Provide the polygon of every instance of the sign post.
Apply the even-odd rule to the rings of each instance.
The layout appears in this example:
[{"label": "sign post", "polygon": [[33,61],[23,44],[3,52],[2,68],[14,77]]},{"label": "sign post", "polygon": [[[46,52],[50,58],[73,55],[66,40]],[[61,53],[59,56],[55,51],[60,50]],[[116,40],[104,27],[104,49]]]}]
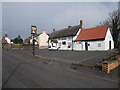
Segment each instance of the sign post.
[{"label": "sign post", "polygon": [[35,39],[34,39],[37,32],[37,27],[32,25],[31,27],[31,31],[33,43],[33,55],[35,55]]}]

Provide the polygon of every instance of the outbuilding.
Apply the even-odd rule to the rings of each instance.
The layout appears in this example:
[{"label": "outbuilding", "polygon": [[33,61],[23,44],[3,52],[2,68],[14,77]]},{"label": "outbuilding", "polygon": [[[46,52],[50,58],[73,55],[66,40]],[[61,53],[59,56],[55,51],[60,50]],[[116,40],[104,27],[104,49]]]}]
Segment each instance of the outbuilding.
[{"label": "outbuilding", "polygon": [[110,29],[108,25],[103,25],[105,26],[101,26],[87,29],[82,29],[78,36],[77,37],[74,43],[74,50],[78,50],[89,51],[104,50],[107,50],[115,48],[114,47],[114,43],[113,38],[111,34]]}]

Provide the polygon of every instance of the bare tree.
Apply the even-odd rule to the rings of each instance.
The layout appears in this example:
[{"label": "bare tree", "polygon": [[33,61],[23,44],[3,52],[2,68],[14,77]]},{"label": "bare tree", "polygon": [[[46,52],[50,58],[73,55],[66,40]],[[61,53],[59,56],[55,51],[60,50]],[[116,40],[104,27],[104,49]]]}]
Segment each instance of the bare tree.
[{"label": "bare tree", "polygon": [[119,30],[120,32],[119,28],[120,30],[119,24],[120,26],[120,20],[118,14],[118,10],[116,11],[111,12],[113,13],[109,13],[109,17],[110,21],[108,21],[112,23],[110,23],[110,27],[112,28],[112,32],[114,33],[112,33],[114,41],[117,42],[118,40]]},{"label": "bare tree", "polygon": [[106,25],[110,25],[109,26],[111,29],[112,34],[113,38],[114,41],[117,42],[118,42],[118,37],[120,29],[120,22],[119,11],[117,10],[115,11],[114,11],[110,13],[109,12],[109,16],[105,21],[101,22],[100,23],[98,26]]}]

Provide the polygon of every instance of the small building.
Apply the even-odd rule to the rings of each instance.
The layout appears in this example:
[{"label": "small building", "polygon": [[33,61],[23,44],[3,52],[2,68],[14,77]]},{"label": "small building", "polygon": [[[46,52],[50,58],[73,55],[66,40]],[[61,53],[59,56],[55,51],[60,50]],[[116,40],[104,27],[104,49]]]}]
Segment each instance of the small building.
[{"label": "small building", "polygon": [[46,33],[44,29],[42,32],[42,34],[41,32],[38,36],[38,41],[39,49],[48,48],[48,42],[49,34]]},{"label": "small building", "polygon": [[2,38],[6,40],[7,44],[11,44],[11,39],[9,39],[7,34],[4,34],[6,35]]},{"label": "small building", "polygon": [[74,46],[74,50],[94,50],[92,51],[99,50],[106,50],[113,49],[114,47],[114,43],[113,38],[112,36],[109,28],[108,25],[103,25],[105,26],[101,26],[87,29],[82,29],[78,36],[77,37],[74,43],[75,43]]},{"label": "small building", "polygon": [[4,37],[3,35],[2,41],[1,45],[2,43],[2,48],[9,49],[11,48],[11,40],[9,39],[7,34],[6,33]]},{"label": "small building", "polygon": [[30,44],[31,35],[30,37],[29,35],[29,37],[25,39],[23,43],[26,44]]},{"label": "small building", "polygon": [[78,35],[81,30],[82,26],[82,20],[81,20],[79,25],[73,26],[67,26],[69,27],[61,30],[56,31],[54,28],[53,31],[50,35],[49,40],[49,49],[65,50],[73,50],[74,46],[73,48],[74,44],[74,39],[75,41]]}]

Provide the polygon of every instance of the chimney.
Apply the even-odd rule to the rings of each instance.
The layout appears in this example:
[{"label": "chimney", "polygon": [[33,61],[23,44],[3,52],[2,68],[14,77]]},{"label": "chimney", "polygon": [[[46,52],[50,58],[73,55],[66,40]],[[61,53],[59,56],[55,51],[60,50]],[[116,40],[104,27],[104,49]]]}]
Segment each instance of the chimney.
[{"label": "chimney", "polygon": [[68,28],[69,28],[73,27],[69,25]]},{"label": "chimney", "polygon": [[80,21],[80,26],[82,30],[83,26],[82,28],[83,24],[82,20],[80,20]]},{"label": "chimney", "polygon": [[42,33],[45,33],[45,29],[42,29]]},{"label": "chimney", "polygon": [[55,29],[53,29],[53,32],[55,32]]},{"label": "chimney", "polygon": [[5,33],[5,37],[8,37],[7,33],[6,35]]}]

